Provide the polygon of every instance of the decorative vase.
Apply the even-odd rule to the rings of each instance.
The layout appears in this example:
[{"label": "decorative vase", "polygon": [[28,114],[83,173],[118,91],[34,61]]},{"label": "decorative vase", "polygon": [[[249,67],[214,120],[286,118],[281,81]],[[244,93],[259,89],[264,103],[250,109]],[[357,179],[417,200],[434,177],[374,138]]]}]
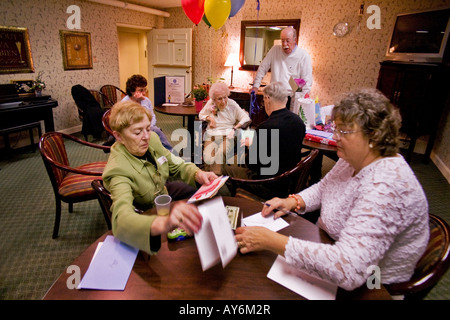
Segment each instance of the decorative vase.
[{"label": "decorative vase", "polygon": [[37,97],[41,97],[42,95],[42,89],[36,88],[35,91],[35,96]]},{"label": "decorative vase", "polygon": [[200,112],[202,110],[203,106],[204,100],[200,100],[200,101],[195,100],[195,102],[196,112]]}]

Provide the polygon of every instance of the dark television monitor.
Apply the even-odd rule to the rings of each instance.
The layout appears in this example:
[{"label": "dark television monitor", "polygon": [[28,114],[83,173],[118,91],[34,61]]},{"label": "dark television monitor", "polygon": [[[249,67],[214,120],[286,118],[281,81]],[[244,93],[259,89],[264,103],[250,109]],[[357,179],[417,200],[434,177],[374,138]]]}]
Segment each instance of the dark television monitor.
[{"label": "dark television monitor", "polygon": [[446,51],[450,30],[450,8],[403,14],[399,14],[396,19],[391,37],[388,46],[385,59],[388,60],[408,62],[415,62],[438,63],[443,62]]}]

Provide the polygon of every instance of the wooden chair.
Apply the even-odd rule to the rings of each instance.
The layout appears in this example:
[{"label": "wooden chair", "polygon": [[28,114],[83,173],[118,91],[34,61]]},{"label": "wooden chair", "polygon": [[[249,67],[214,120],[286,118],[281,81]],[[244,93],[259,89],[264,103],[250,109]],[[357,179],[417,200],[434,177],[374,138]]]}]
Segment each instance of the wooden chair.
[{"label": "wooden chair", "polygon": [[100,178],[107,161],[87,163],[76,167],[71,167],[65,145],[65,141],[69,140],[87,147],[91,147],[108,151],[110,147],[95,144],[82,140],[70,135],[58,132],[48,132],[43,135],[39,142],[39,149],[54,191],[56,204],[56,211],[53,238],[57,238],[59,229],[61,213],[61,200],[69,204],[69,212],[73,212],[73,203],[81,202],[91,200],[96,198],[96,194],[91,185],[92,180]]},{"label": "wooden chair", "polygon": [[103,100],[104,109],[105,108],[110,108],[116,103],[122,99],[126,94],[124,91],[117,87],[113,85],[105,85],[100,88],[100,92],[108,99]]},{"label": "wooden chair", "polygon": [[450,264],[450,251],[449,247],[450,239],[449,235],[450,231],[449,225],[440,217],[431,214],[429,215],[430,233],[430,237],[426,251],[416,265],[412,278],[408,281],[400,283],[384,285],[391,295],[404,295],[405,300],[420,300],[424,298],[438,282],[448,269]]},{"label": "wooden chair", "polygon": [[109,109],[103,114],[102,119],[102,123],[105,130],[112,136],[113,136],[113,131],[110,126],[109,123],[109,119],[111,111],[111,109]]},{"label": "wooden chair", "polygon": [[97,90],[89,89],[90,93],[91,93],[102,108],[102,109],[109,108],[108,106],[112,105],[107,96],[101,92]]},{"label": "wooden chair", "polygon": [[[94,189],[97,195],[97,197],[98,201],[103,213],[109,230],[111,230],[112,226],[111,222],[112,216],[111,208],[112,204],[112,200],[110,192],[105,188],[103,184],[103,180],[99,179],[94,179],[91,183],[92,188]],[[139,214],[142,214],[144,211],[140,209],[136,208],[135,207],[134,211]]]},{"label": "wooden chair", "polygon": [[89,133],[95,137],[100,138],[103,131],[101,123],[101,118],[104,112],[101,101],[97,92],[101,95],[100,91],[93,90],[89,90],[78,83],[71,88],[71,93],[77,107],[79,118],[83,124],[82,128],[82,132],[87,142]]},{"label": "wooden chair", "polygon": [[99,203],[103,213],[109,230],[111,230],[111,220],[112,214],[110,210],[112,203],[111,195],[108,190],[104,187],[103,182],[101,179],[96,179],[91,182],[91,187],[95,190],[97,197]]},{"label": "wooden chair", "polygon": [[[264,201],[276,196],[279,197],[286,197],[290,194],[298,193],[306,187],[307,182],[312,164],[314,160],[317,156],[319,151],[316,148],[308,153],[294,168],[277,176],[269,178],[252,180],[229,177],[227,183],[229,183],[231,195],[259,201]],[[260,194],[256,194],[255,190],[260,186],[272,191],[272,195],[268,197]]]}]

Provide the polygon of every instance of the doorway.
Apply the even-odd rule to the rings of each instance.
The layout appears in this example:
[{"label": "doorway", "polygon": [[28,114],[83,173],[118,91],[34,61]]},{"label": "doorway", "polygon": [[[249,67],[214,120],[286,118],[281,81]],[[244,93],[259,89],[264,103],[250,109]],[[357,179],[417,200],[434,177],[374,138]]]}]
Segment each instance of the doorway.
[{"label": "doorway", "polygon": [[118,29],[119,67],[120,87],[124,92],[126,88],[126,82],[129,77],[135,74],[139,74],[145,77],[150,85],[151,83],[149,76],[149,62],[148,37],[148,33],[152,28],[144,29],[122,26],[118,26],[117,31]]}]

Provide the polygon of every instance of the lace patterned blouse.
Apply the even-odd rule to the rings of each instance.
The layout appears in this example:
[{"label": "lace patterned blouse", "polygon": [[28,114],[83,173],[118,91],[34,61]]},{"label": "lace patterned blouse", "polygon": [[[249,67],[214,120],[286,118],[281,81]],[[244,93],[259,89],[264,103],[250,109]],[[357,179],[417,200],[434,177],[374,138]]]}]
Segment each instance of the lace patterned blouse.
[{"label": "lace patterned blouse", "polygon": [[401,282],[409,280],[413,273],[415,265],[425,250],[429,239],[428,204],[424,191],[407,163],[401,155],[394,157],[386,157],[371,163],[354,176],[354,169],[345,161],[340,159],[328,174],[318,183],[299,193],[305,201],[307,212],[321,209],[318,225],[323,229],[336,241],[333,245],[310,242],[290,237],[284,254],[288,263],[306,272],[336,284],[347,290],[352,290],[363,285],[372,273],[370,266],[379,266],[381,273],[381,283],[385,284]]}]

